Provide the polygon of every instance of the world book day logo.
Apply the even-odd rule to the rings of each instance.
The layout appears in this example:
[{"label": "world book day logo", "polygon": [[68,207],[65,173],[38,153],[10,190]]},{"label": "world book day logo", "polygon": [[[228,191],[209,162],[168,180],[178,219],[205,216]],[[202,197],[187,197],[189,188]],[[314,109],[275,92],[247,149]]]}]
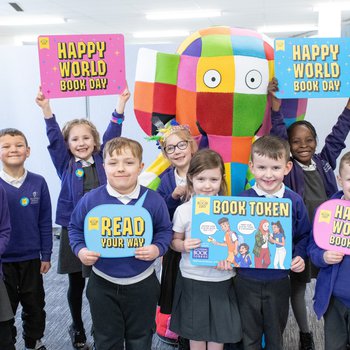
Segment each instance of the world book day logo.
[{"label": "world book day logo", "polygon": [[148,192],[145,192],[135,205],[128,205],[108,204],[100,205],[89,211],[85,218],[84,225],[84,236],[87,248],[92,251],[99,252],[103,258],[131,257],[134,256],[135,249],[146,246],[151,244],[153,233],[151,217],[149,213],[142,205]]},{"label": "world book day logo", "polygon": [[280,98],[301,98],[348,97],[350,94],[350,67],[349,63],[350,51],[350,38],[288,38],[288,39],[275,39],[275,75],[279,82],[279,91],[275,94]]},{"label": "world book day logo", "polygon": [[126,87],[125,76],[124,37],[120,34],[109,34],[107,35],[71,35],[39,36],[38,41],[39,58],[41,81],[41,85],[44,95],[49,98],[88,96],[96,95],[121,94]]}]

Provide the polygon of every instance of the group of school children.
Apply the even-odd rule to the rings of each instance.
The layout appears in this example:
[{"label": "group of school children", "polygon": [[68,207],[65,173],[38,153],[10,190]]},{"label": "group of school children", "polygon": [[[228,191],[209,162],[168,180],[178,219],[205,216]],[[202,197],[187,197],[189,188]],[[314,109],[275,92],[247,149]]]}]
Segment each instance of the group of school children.
[{"label": "group of school children", "polygon": [[[279,84],[274,78],[269,85],[272,124],[271,135],[258,138],[252,146],[249,167],[255,178],[255,184],[240,195],[247,197],[289,198],[292,203],[292,269],[234,268],[231,260],[220,261],[216,267],[195,266],[190,263],[190,250],[200,247],[201,241],[191,237],[191,219],[192,195],[227,195],[224,164],[220,154],[208,148],[199,149],[187,126],[170,123],[158,126],[158,141],[164,155],[172,165],[162,176],[157,192],[140,185],[138,178],[143,168],[141,145],[136,141],[121,136],[125,105],[131,95],[127,89],[122,94],[101,143],[96,127],[84,118],[69,121],[61,131],[48,101],[40,90],[35,100],[44,114],[51,158],[62,183],[57,205],[56,223],[62,226],[57,273],[68,274],[67,299],[72,319],[68,330],[74,349],[89,349],[82,317],[82,300],[86,277],[89,277],[86,292],[90,307],[93,327],[94,350],[150,350],[157,319],[157,332],[162,342],[172,342],[181,349],[202,350],[240,349],[257,350],[283,350],[283,333],[287,323],[290,300],[300,331],[300,350],[314,350],[315,346],[308,324],[305,301],[306,284],[317,275],[314,308],[318,318],[324,317],[325,350],[345,350],[350,342],[350,295],[347,290],[350,280],[350,259],[342,253],[322,250],[313,241],[311,225],[316,207],[330,198],[350,199],[350,151],[340,160],[338,182],[343,191],[338,191],[334,170],[350,128],[350,99],[326,140],[321,153],[316,154],[317,138],[315,129],[308,121],[299,121],[286,128],[281,111],[281,102],[274,96]],[[23,165],[31,153],[25,135],[17,129],[1,129],[0,134],[0,158],[2,165],[0,178],[0,350],[14,350],[16,339],[14,318],[18,305],[22,305],[23,336],[26,349],[44,350],[51,348],[43,343],[45,324],[45,297],[42,275],[49,271],[52,248],[52,231],[50,195],[44,178],[27,170]],[[101,204],[134,205],[142,196],[146,196],[142,206],[150,213],[153,229],[152,244],[136,249],[134,257],[104,258],[87,248],[84,238],[84,219],[90,210]],[[154,261],[162,256],[161,284],[157,279]]]}]

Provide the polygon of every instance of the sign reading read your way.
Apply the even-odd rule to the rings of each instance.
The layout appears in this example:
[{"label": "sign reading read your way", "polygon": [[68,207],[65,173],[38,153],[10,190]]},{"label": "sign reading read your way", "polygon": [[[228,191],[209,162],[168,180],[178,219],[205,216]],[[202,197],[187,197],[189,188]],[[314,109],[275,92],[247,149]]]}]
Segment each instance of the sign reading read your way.
[{"label": "sign reading read your way", "polygon": [[143,202],[147,194],[147,191],[138,201],[135,205],[124,205],[110,204],[100,205],[89,211],[85,218],[84,227],[84,236],[87,248],[92,251],[99,252],[103,258],[131,257],[135,255],[134,252],[136,248],[143,247],[151,244],[153,235],[152,223],[150,214],[146,209],[142,207]]},{"label": "sign reading read your way", "polygon": [[112,35],[71,35],[39,36],[38,42],[41,82],[42,91],[47,98],[71,97],[101,95],[119,94],[123,92],[126,86],[125,77],[124,37],[120,34],[114,34]]},{"label": "sign reading read your way", "polygon": [[315,215],[313,227],[313,232],[315,243],[322,249],[341,252],[347,255],[350,255],[350,205],[349,201],[338,199],[333,199],[325,202],[318,207]]},{"label": "sign reading read your way", "polygon": [[295,39],[275,39],[275,75],[279,82],[279,91],[276,95],[280,98],[298,98],[331,97],[350,97],[350,38],[297,38]]}]

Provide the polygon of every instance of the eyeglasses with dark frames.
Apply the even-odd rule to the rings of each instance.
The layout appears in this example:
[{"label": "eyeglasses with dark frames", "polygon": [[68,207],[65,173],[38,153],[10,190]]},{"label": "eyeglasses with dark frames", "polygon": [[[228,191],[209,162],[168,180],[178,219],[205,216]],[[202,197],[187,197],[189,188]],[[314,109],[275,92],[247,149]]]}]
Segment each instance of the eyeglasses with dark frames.
[{"label": "eyeglasses with dark frames", "polygon": [[164,146],[164,150],[166,154],[170,154],[174,153],[176,148],[178,148],[180,150],[184,150],[188,147],[189,141],[184,140],[179,142],[175,145],[169,145],[165,147]]}]

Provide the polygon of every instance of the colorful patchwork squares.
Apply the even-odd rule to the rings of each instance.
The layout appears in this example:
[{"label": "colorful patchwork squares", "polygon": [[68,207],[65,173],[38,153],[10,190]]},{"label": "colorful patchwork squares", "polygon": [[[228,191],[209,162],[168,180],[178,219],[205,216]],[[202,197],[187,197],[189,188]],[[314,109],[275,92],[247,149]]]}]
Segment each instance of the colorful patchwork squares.
[{"label": "colorful patchwork squares", "polygon": [[[146,49],[139,50],[135,81],[134,106],[136,118],[144,131],[149,134],[158,132],[152,123],[152,117],[157,116],[164,122],[174,117],[179,124],[188,124],[194,137],[200,135],[197,122],[209,137],[209,147],[218,151],[224,157],[230,194],[236,195],[255,181],[249,176],[248,165],[252,137],[269,133],[270,127],[270,107],[267,97],[267,85],[274,75],[274,51],[270,39],[252,30],[226,27],[212,27],[197,31],[185,39],[175,54],[168,54]],[[287,125],[303,117],[306,109],[306,100],[282,100],[282,108]],[[156,168],[156,178],[160,170]]]}]

